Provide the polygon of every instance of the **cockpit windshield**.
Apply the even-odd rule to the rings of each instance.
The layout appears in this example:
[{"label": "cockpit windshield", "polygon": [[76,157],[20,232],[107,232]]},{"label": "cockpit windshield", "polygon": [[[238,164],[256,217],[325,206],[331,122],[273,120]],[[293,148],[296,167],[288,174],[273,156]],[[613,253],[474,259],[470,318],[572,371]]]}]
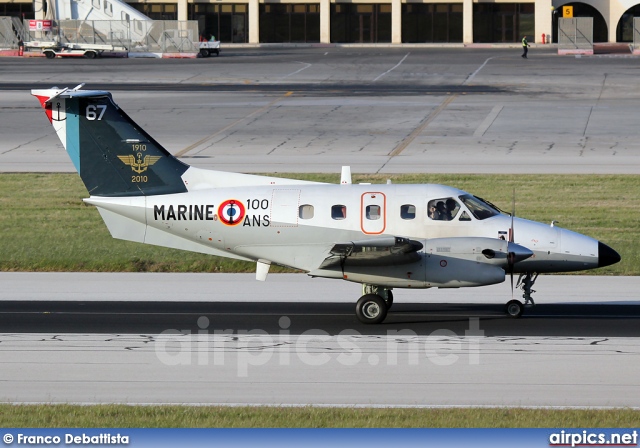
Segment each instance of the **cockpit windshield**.
[{"label": "cockpit windshield", "polygon": [[490,205],[481,199],[469,194],[465,195],[459,196],[460,199],[466,206],[476,219],[483,220],[499,214],[501,213]]}]

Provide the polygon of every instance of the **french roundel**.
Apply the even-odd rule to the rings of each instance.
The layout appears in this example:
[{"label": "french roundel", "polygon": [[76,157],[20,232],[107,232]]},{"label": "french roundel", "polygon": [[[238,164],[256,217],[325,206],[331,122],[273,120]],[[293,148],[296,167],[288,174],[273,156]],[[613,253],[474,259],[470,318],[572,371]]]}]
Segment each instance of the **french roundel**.
[{"label": "french roundel", "polygon": [[219,207],[218,210],[218,217],[225,225],[234,226],[242,222],[244,218],[245,214],[245,208],[242,202],[234,199],[224,201]]}]

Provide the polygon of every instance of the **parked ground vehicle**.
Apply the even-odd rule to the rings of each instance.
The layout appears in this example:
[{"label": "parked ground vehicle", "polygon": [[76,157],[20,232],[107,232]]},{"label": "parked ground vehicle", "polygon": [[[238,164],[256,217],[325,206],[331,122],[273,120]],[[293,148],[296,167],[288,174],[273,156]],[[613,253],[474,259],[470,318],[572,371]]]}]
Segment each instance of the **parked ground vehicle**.
[{"label": "parked ground vehicle", "polygon": [[220,49],[220,41],[205,41],[199,43],[199,57],[208,57],[214,54],[219,57]]},{"label": "parked ground vehicle", "polygon": [[32,42],[25,42],[25,48],[40,49],[48,59],[52,59],[57,56],[64,57],[84,57],[89,59],[93,59],[101,56],[104,52],[115,53],[127,53],[126,47],[117,47],[112,45],[90,44],[68,43],[62,43],[54,41],[30,41]]}]

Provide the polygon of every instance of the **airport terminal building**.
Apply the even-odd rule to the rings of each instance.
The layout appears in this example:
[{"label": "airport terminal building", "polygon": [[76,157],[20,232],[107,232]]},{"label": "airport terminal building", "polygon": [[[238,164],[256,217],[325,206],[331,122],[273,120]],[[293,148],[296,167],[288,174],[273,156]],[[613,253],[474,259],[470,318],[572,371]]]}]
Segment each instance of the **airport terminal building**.
[{"label": "airport terminal building", "polygon": [[[593,42],[633,42],[633,16],[640,16],[640,4],[633,0],[588,0],[565,3],[561,0],[522,0],[518,2],[506,0],[256,0],[126,0],[131,5],[154,20],[197,20],[201,31],[209,37],[213,35],[224,43],[314,43],[321,44],[344,43],[373,44],[428,43],[476,44],[517,43],[527,34],[529,42],[557,41],[557,19],[563,17],[564,6],[572,6],[573,17],[593,17]],[[0,0],[0,16],[9,16],[40,19],[44,17],[42,0]]]}]

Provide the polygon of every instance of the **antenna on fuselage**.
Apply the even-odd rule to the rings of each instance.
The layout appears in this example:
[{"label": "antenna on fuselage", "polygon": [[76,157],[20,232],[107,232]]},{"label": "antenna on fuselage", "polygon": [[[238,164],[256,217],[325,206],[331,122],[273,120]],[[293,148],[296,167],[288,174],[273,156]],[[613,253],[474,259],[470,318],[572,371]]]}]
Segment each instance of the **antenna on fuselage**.
[{"label": "antenna on fuselage", "polygon": [[347,184],[352,184],[352,182],[351,171],[350,166],[342,166],[341,176],[341,180],[340,183],[344,185]]}]

